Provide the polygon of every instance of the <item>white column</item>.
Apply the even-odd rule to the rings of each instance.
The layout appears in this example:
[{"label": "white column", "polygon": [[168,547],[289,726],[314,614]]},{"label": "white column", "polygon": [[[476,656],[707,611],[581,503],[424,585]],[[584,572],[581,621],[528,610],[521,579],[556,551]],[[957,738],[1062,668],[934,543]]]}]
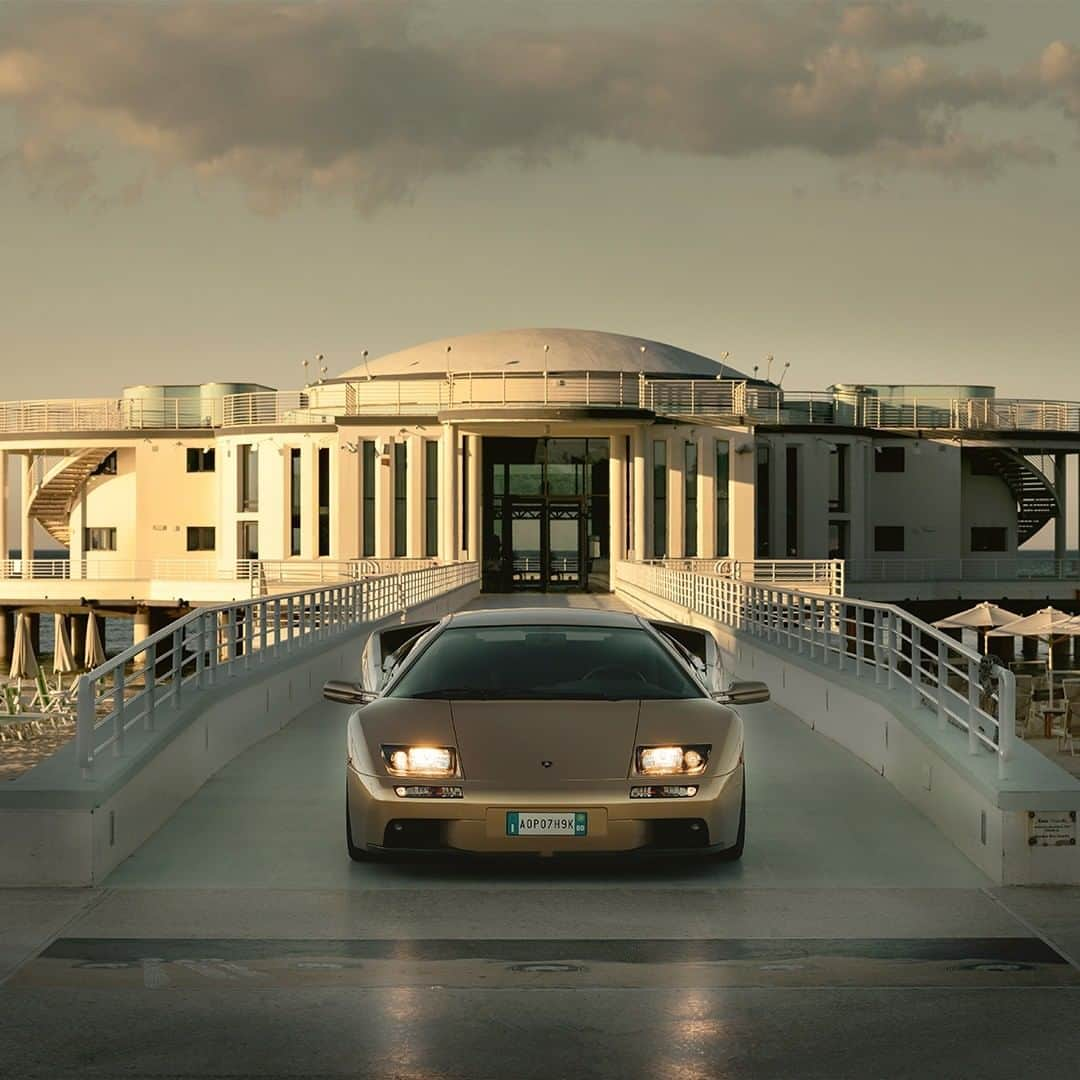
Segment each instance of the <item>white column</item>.
[{"label": "white column", "polygon": [[632,559],[639,561],[646,557],[647,516],[646,475],[646,430],[644,426],[637,426],[632,433],[633,475],[633,486],[631,503],[632,521]]},{"label": "white column", "polygon": [[7,451],[0,450],[0,563],[6,562],[9,557],[10,544],[8,531],[9,487],[7,476],[8,456]]},{"label": "white column", "polygon": [[29,507],[32,484],[32,455],[28,452],[20,456],[21,501],[20,516],[20,542],[22,565],[22,576],[28,579],[31,575],[31,568],[30,563],[33,558],[33,520],[29,513]]},{"label": "white column", "polygon": [[468,473],[468,485],[470,504],[468,511],[468,556],[471,561],[479,561],[481,557],[482,519],[483,511],[482,488],[482,439],[479,435],[469,436],[469,451],[467,463]]},{"label": "white column", "polygon": [[375,558],[391,558],[393,549],[392,542],[393,511],[392,494],[392,466],[393,442],[389,437],[381,436],[376,438],[375,479]]},{"label": "white column", "polygon": [[[615,562],[625,558],[626,542],[626,505],[627,495],[625,477],[626,455],[624,434],[611,434],[610,441],[609,478],[609,502],[610,514],[609,537],[610,560],[613,571]],[[610,582],[614,585],[613,573]]]},{"label": "white column", "polygon": [[684,517],[685,435],[667,438],[668,480],[667,500],[668,512],[667,554],[671,557],[681,557],[684,553]]},{"label": "white column", "polygon": [[458,557],[457,535],[458,467],[457,432],[452,424],[445,424],[443,431],[440,448],[440,471],[441,487],[439,498],[441,524],[440,537],[440,559],[446,562],[456,561]]},{"label": "white column", "polygon": [[715,470],[716,455],[715,450],[715,441],[710,432],[698,437],[698,556],[704,558],[715,558],[715,511],[716,507]]},{"label": "white column", "polygon": [[730,513],[731,557],[736,560],[751,561],[755,558],[755,441],[752,433],[734,434],[731,440],[730,464],[731,474],[729,515]]}]

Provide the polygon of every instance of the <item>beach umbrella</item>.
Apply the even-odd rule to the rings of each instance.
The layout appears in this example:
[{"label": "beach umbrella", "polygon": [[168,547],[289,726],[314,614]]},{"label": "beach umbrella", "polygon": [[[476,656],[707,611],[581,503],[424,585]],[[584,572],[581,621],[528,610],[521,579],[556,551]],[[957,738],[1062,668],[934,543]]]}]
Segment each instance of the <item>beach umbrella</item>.
[{"label": "beach umbrella", "polygon": [[29,615],[21,611],[17,616],[13,652],[9,673],[10,677],[16,679],[32,679],[37,676],[39,668],[31,640]]},{"label": "beach umbrella", "polygon": [[103,664],[106,658],[97,624],[96,614],[91,610],[87,617],[84,663],[86,670],[92,670]]},{"label": "beach umbrella", "polygon": [[1050,705],[1053,706],[1053,645],[1064,638],[1080,636],[1080,618],[1051,607],[1047,607],[1030,616],[1024,617],[1002,625],[987,632],[987,636],[1012,636],[1035,637],[1046,640],[1048,644],[1048,669],[1050,688]]},{"label": "beach umbrella", "polygon": [[72,674],[78,670],[78,666],[74,657],[68,632],[67,620],[61,612],[56,612],[54,616],[54,641],[53,672],[58,678],[58,686],[63,675]]},{"label": "beach umbrella", "polygon": [[948,628],[975,629],[981,633],[984,653],[986,650],[987,631],[1018,620],[1021,616],[988,602],[981,602],[975,606],[933,623],[935,627]]}]

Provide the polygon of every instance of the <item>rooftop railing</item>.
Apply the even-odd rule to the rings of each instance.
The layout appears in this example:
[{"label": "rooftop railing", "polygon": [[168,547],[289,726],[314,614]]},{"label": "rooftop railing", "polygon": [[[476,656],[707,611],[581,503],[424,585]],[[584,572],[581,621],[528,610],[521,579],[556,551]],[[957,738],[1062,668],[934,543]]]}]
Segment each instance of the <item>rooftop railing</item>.
[{"label": "rooftop railing", "polygon": [[175,621],[80,678],[77,695],[76,755],[84,777],[92,775],[95,759],[104,754],[124,756],[126,742],[134,731],[151,732],[166,724],[169,713],[176,713],[192,694],[346,632],[420,605],[478,580],[480,567],[475,563],[455,563],[300,591],[278,596],[201,608]]},{"label": "rooftop railing", "polygon": [[654,564],[618,562],[615,571],[616,585],[630,585],[814,663],[903,695],[911,707],[931,710],[942,730],[951,725],[966,733],[969,753],[992,752],[997,756],[999,776],[1006,777],[1015,733],[1015,681],[1013,673],[897,607],[753,583]]},{"label": "rooftop railing", "polygon": [[780,425],[854,426],[890,430],[1001,431],[1048,431],[1080,434],[1079,402],[977,397],[881,397],[865,394],[783,390],[730,379],[653,379],[634,372],[591,372],[569,373],[513,371],[510,359],[505,370],[409,378],[378,377],[346,383],[314,384],[302,390],[247,393],[202,399],[81,399],[0,403],[0,433],[74,432],[329,424],[340,416],[389,415],[433,415],[446,410],[572,406],[606,409],[642,408],[664,415],[722,419]]}]

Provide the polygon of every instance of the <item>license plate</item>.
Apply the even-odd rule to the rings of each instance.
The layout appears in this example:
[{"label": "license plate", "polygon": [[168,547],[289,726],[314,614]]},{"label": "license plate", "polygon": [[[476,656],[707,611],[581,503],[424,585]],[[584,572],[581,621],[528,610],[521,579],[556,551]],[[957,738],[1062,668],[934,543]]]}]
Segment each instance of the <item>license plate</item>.
[{"label": "license plate", "polygon": [[587,812],[507,812],[506,819],[506,836],[587,836]]}]

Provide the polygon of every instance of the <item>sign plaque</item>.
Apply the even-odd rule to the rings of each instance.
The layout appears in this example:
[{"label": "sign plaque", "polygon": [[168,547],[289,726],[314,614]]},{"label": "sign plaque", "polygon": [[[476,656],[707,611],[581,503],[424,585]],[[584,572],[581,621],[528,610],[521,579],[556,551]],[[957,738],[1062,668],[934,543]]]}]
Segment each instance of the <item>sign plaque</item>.
[{"label": "sign plaque", "polygon": [[1066,811],[1028,811],[1028,846],[1075,846],[1077,842],[1077,813],[1074,809]]}]

